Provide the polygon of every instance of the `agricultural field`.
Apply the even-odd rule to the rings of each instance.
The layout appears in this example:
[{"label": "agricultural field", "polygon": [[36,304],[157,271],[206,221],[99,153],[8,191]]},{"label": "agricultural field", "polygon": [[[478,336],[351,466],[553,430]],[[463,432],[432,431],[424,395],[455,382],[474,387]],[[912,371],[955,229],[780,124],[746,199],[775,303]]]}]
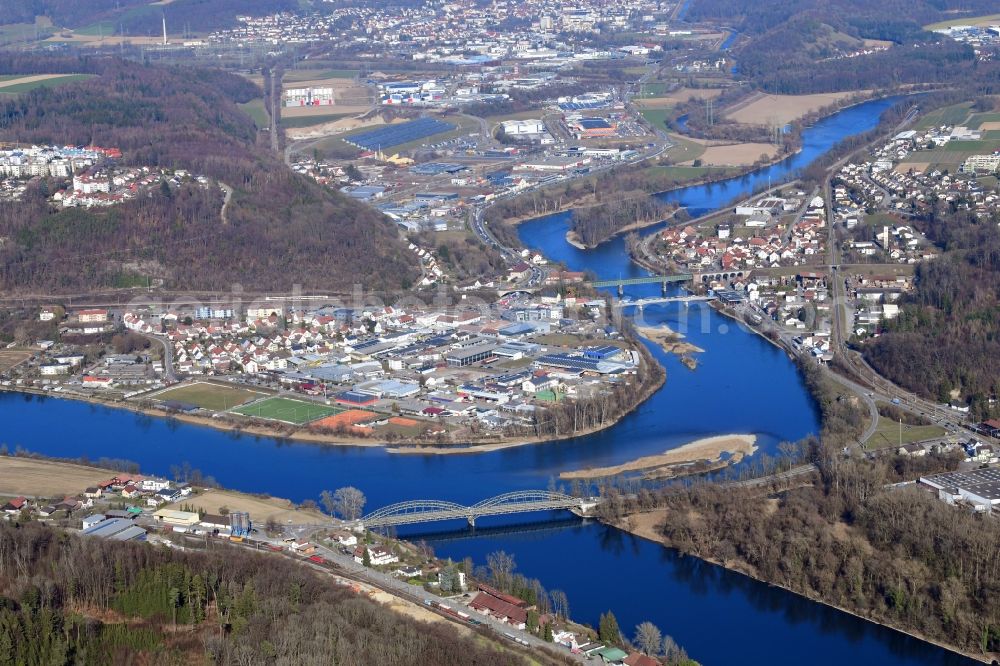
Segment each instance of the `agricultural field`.
[{"label": "agricultural field", "polygon": [[1000,130],[1000,113],[974,113],[965,124],[972,129],[980,129],[984,131],[993,131]]},{"label": "agricultural field", "polygon": [[93,76],[88,74],[45,74],[39,75],[6,77],[0,81],[0,94],[18,94],[28,92],[40,87],[53,87],[83,81]]},{"label": "agricultural field", "polygon": [[344,408],[326,405],[308,401],[282,397],[272,397],[265,400],[233,409],[230,412],[252,417],[301,425],[346,411]]},{"label": "agricultural field", "polygon": [[[654,95],[648,95],[636,101],[637,105],[643,108],[656,108],[669,107],[680,103],[689,101],[692,97],[699,100],[712,99],[717,97],[723,92],[723,88],[692,88],[682,87],[668,93],[664,91]],[[661,90],[653,86],[662,86],[666,84],[648,83],[643,90]]]},{"label": "agricultural field", "polygon": [[195,405],[203,409],[214,411],[225,411],[267,395],[268,393],[238,387],[206,382],[197,382],[167,389],[151,396],[160,403],[173,402]]},{"label": "agricultural field", "polygon": [[758,125],[784,125],[825,107],[853,96],[856,92],[843,92],[839,93],[825,93],[805,95],[780,95],[758,94],[745,103],[738,105],[732,110],[726,112],[725,117],[739,123]]},{"label": "agricultural field", "polygon": [[115,472],[105,469],[95,468],[71,463],[41,460],[12,456],[0,456],[0,494],[17,496],[24,495],[43,497],[57,497],[82,493],[85,489],[114,476]]},{"label": "agricultural field", "polygon": [[259,497],[233,491],[214,489],[188,498],[166,508],[181,509],[186,506],[213,514],[219,514],[221,508],[225,507],[230,512],[246,512],[250,514],[251,522],[261,526],[271,519],[283,524],[291,524],[311,523],[330,519],[317,510],[298,508],[289,500],[271,497]]},{"label": "agricultural field", "polygon": [[713,165],[720,166],[748,166],[753,164],[762,157],[766,159],[773,159],[778,153],[779,147],[772,144],[762,143],[740,143],[738,144],[710,146],[705,147],[699,158],[704,165],[709,166]]},{"label": "agricultural field", "polygon": [[360,74],[360,70],[352,69],[302,69],[286,71],[283,77],[283,82],[301,82],[325,79],[354,79]]},{"label": "agricultural field", "polygon": [[965,123],[969,116],[971,108],[971,103],[963,103],[946,107],[931,112],[919,119],[915,127],[919,130],[946,125],[960,125]]}]

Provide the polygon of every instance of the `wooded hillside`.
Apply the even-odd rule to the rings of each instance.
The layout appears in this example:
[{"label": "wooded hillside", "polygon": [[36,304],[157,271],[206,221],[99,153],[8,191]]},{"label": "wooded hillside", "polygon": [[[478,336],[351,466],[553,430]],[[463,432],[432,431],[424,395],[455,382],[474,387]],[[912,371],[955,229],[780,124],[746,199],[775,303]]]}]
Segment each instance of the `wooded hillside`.
[{"label": "wooded hillside", "polygon": [[946,203],[940,200],[918,225],[930,240],[945,250],[937,259],[917,265],[914,293],[904,296],[898,317],[885,323],[883,334],[863,346],[865,357],[881,374],[926,398],[947,403],[954,389],[961,399],[970,403],[974,419],[981,420],[997,414],[998,410],[990,404],[990,399],[1000,395],[1000,233],[996,219],[979,222],[969,212],[953,210],[961,201]]},{"label": "wooded hillside", "polygon": [[492,648],[489,642],[474,636],[459,636],[451,624],[421,622],[382,607],[297,562],[224,546],[208,552],[182,551],[148,545],[79,538],[33,522],[21,525],[3,523],[0,532],[0,664],[36,665],[49,664],[272,664],[277,666],[334,664],[463,666],[472,664],[509,666],[525,663],[517,654]]},{"label": "wooded hillside", "polygon": [[125,165],[187,169],[235,189],[223,223],[221,190],[214,186],[201,191],[157,192],[121,206],[63,211],[45,203],[46,196],[61,183],[38,182],[24,201],[0,204],[0,288],[41,290],[84,289],[121,286],[122,277],[163,279],[167,289],[227,290],[234,282],[256,291],[288,290],[297,283],[308,289],[346,290],[355,284],[378,290],[407,289],[419,274],[414,257],[399,240],[395,225],[372,209],[291,172],[263,143],[258,146],[254,122],[235,105],[261,94],[253,84],[235,75],[211,70],[146,66],[112,59],[0,56],[0,73],[87,72],[98,76],[77,84],[36,90],[0,104],[0,140],[35,144],[96,145],[121,148]]},{"label": "wooded hillside", "polygon": [[[687,19],[720,22],[741,32],[742,40],[733,53],[739,65],[739,76],[750,80],[768,92],[786,94],[889,88],[902,84],[941,82],[953,83],[978,74],[972,50],[947,38],[924,31],[922,25],[945,19],[994,13],[996,6],[989,0],[944,0],[940,2],[895,0],[873,3],[866,0],[760,0],[693,0]],[[867,40],[891,43],[891,49],[855,58],[837,58],[839,54],[866,48]]]}]

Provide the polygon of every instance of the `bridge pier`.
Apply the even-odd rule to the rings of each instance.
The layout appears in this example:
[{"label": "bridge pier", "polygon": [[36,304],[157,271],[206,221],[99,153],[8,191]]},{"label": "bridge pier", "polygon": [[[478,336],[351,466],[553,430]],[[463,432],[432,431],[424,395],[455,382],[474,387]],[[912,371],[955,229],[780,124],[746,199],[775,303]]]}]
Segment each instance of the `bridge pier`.
[{"label": "bridge pier", "polygon": [[619,283],[617,287],[617,291],[619,298],[623,297],[624,295],[624,285]]},{"label": "bridge pier", "polygon": [[470,528],[475,528],[475,516],[471,515],[468,515],[467,518],[468,523]]},{"label": "bridge pier", "polygon": [[667,281],[663,281],[661,284],[661,295],[666,297],[667,293]]}]

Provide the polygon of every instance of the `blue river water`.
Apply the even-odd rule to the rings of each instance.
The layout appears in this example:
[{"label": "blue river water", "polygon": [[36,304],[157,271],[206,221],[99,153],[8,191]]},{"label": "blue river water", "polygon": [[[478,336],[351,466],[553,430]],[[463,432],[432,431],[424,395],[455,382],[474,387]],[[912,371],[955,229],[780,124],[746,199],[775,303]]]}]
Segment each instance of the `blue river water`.
[{"label": "blue river water", "polygon": [[[506,491],[545,487],[560,471],[618,463],[665,450],[705,435],[754,432],[763,451],[818,431],[817,412],[795,368],[780,350],[706,307],[649,306],[643,315],[647,324],[667,323],[705,351],[693,372],[655,348],[653,353],[668,371],[666,386],[610,430],[584,437],[481,454],[443,455],[391,454],[378,447],[328,447],[234,434],[72,401],[15,394],[0,394],[0,443],[58,457],[121,458],[138,462],[145,473],[170,474],[171,466],[186,462],[230,488],[303,500],[316,499],[321,491],[352,484],[365,492],[370,509],[406,499],[429,498],[471,503]],[[427,528],[405,534],[426,539],[440,555],[484,563],[486,554],[499,548],[514,554],[520,571],[568,594],[573,617],[596,625],[599,614],[612,608],[626,633],[641,621],[653,620],[704,664],[757,663],[790,664],[960,664],[968,661],[927,644],[596,523],[542,516],[543,521],[520,525],[517,520],[481,521],[478,530]],[[806,130],[803,152],[758,174],[729,183],[685,189],[662,196],[698,211],[713,209],[770,178],[776,182],[817,157],[842,138],[870,128],[890,102],[880,100],[849,109]],[[587,252],[565,243],[568,216],[558,215],[529,222],[519,228],[523,241],[555,260],[608,277],[645,274],[627,259],[620,238]],[[628,289],[633,297],[657,293],[656,286]]]}]

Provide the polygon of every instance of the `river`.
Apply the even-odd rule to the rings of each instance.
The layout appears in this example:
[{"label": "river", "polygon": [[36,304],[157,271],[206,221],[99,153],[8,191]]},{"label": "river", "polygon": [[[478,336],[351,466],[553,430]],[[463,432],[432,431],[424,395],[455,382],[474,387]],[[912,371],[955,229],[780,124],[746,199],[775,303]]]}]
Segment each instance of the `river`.
[{"label": "river", "polygon": [[[370,509],[405,499],[430,498],[470,503],[510,490],[544,488],[559,471],[613,464],[661,451],[702,436],[723,433],[756,433],[764,451],[772,451],[780,441],[798,439],[818,430],[817,412],[795,368],[780,350],[706,307],[647,307],[644,317],[648,323],[665,322],[685,333],[690,341],[706,350],[694,372],[654,348],[653,352],[668,371],[666,386],[612,429],[586,437],[481,454],[435,456],[390,454],[379,448],[320,446],[233,434],[72,401],[13,394],[0,394],[1,443],[59,457],[122,458],[138,462],[145,472],[169,474],[171,466],[185,461],[230,488],[303,500],[316,499],[321,491],[354,484],[367,494]],[[514,554],[520,571],[568,594],[573,617],[596,625],[599,613],[613,608],[626,633],[642,620],[653,620],[704,664],[769,663],[959,664],[968,662],[943,650],[593,522],[559,520],[521,526],[510,520],[481,521],[479,530],[419,533],[442,555],[460,559],[468,554],[482,564],[487,553],[501,548]],[[889,101],[867,103],[842,112],[805,131],[803,151],[784,162],[732,183],[688,188],[663,196],[688,206],[694,214],[715,208],[771,177],[776,182],[823,153],[839,139],[872,128]],[[528,222],[519,227],[523,241],[554,259],[610,277],[645,274],[627,259],[620,238],[586,252],[565,243],[566,214]],[[656,286],[627,290],[632,297],[656,293]]]}]

